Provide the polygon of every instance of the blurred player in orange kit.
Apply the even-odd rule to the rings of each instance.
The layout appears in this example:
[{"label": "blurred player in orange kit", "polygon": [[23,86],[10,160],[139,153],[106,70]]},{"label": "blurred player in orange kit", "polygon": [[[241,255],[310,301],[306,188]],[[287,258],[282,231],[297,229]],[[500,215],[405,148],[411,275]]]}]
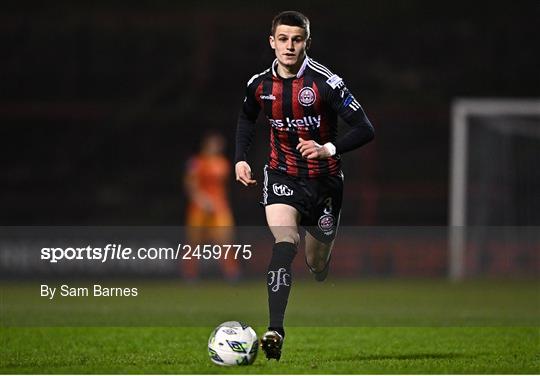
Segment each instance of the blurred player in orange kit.
[{"label": "blurred player in orange kit", "polygon": [[[185,187],[188,197],[187,216],[186,221],[188,240],[192,246],[207,244],[230,244],[233,236],[232,229],[234,222],[227,196],[227,185],[231,169],[231,164],[223,154],[226,144],[224,137],[216,132],[209,132],[204,136],[199,153],[189,159],[184,180]],[[237,261],[232,258],[219,260],[223,274],[227,280],[233,281],[238,279],[240,273]],[[192,260],[182,260],[181,264],[183,277],[188,280],[196,280],[199,273],[198,259],[192,257]]]}]

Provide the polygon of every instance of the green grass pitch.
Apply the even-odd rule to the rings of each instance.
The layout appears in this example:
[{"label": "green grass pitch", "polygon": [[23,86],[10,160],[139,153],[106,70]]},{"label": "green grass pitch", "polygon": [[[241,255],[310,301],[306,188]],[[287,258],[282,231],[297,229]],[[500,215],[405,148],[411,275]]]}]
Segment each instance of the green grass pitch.
[{"label": "green grass pitch", "polygon": [[298,281],[293,289],[288,309],[287,337],[281,362],[267,361],[261,352],[254,364],[248,367],[221,367],[210,363],[206,350],[208,336],[215,325],[230,319],[243,320],[253,325],[260,335],[266,319],[265,286],[258,281],[231,285],[213,282],[187,286],[177,281],[170,281],[109,283],[115,285],[139,286],[140,296],[135,299],[68,298],[44,305],[36,293],[36,283],[2,283],[2,300],[0,338],[0,373],[245,373],[249,374],[318,373],[469,373],[540,373],[540,295],[537,281],[510,282],[492,281],[468,282],[456,285],[443,281],[360,280],[356,281],[329,281],[322,285],[309,281]]}]

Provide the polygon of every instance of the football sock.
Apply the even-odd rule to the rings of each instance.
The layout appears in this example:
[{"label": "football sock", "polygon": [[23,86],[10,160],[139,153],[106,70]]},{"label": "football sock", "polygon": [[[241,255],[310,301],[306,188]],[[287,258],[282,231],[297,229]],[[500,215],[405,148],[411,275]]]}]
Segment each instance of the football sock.
[{"label": "football sock", "polygon": [[297,251],[297,246],[289,242],[280,242],[274,244],[270,263],[268,269],[267,282],[268,297],[270,320],[269,330],[274,330],[284,336],[283,324],[285,312],[292,283],[291,266]]}]

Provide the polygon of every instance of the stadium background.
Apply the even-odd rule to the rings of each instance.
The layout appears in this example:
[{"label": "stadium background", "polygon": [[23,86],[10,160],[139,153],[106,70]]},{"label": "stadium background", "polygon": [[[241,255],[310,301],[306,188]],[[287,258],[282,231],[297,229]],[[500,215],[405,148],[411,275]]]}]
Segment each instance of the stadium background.
[{"label": "stadium background", "polygon": [[[341,221],[343,226],[446,226],[448,222],[449,130],[451,102],[458,97],[538,97],[540,85],[537,23],[540,5],[536,0],[510,7],[504,2],[433,4],[417,1],[351,3],[306,2],[261,4],[205,2],[109,3],[82,4],[61,3],[28,9],[25,5],[4,6],[0,19],[2,46],[0,108],[2,168],[0,225],[183,225],[186,199],[181,182],[187,158],[196,151],[200,138],[207,129],[219,129],[228,139],[228,155],[232,157],[237,113],[243,97],[245,84],[252,74],[264,70],[274,58],[267,42],[271,17],[280,10],[294,7],[311,17],[313,44],[309,54],[342,76],[363,105],[376,129],[376,141],[344,157],[345,199]],[[373,267],[358,267],[362,274],[387,275],[412,264],[404,275],[445,275],[447,267],[446,240],[441,236],[427,246],[395,240],[361,250]],[[260,188],[246,190],[230,181],[230,198],[238,226],[264,226],[264,217],[259,207]],[[523,271],[537,276],[539,263],[537,243],[520,251],[518,263],[509,265],[503,251],[501,261],[483,258],[497,274],[513,274]],[[253,166],[260,181],[267,148],[267,126],[261,121],[253,154]],[[357,252],[353,239],[344,243],[343,273]],[[524,224],[538,225],[538,212]],[[421,250],[431,249],[431,259],[417,253]]]},{"label": "stadium background", "polygon": [[[516,217],[512,204],[490,219],[489,225],[466,229],[473,241],[465,259],[468,278],[458,284],[448,281],[448,234],[457,229],[448,227],[451,105],[456,98],[540,98],[539,1],[458,1],[439,3],[423,1],[360,2],[120,1],[116,2],[3,2],[0,6],[0,310],[0,373],[110,374],[115,373],[283,373],[535,374],[539,373],[540,267],[540,187],[536,158],[508,165],[499,163],[498,140],[483,141],[482,133],[476,134],[472,149],[488,153],[489,171],[532,171],[525,189],[513,192],[523,210]],[[69,262],[52,265],[39,259],[39,246],[56,244],[53,238],[85,240],[124,230],[136,239],[163,231],[182,236],[186,200],[182,182],[187,157],[195,152],[205,129],[219,129],[228,139],[228,157],[232,155],[236,117],[249,76],[266,68],[274,57],[266,42],[272,15],[290,7],[305,12],[312,20],[313,44],[310,54],[343,77],[376,126],[376,141],[344,157],[345,203],[331,273],[326,283],[318,284],[310,278],[296,278],[288,306],[286,351],[279,363],[259,359],[252,367],[225,370],[210,363],[205,348],[209,332],[221,321],[243,319],[263,334],[267,318],[265,274],[271,239],[258,203],[261,187],[248,191],[230,181],[230,195],[240,239],[254,243],[256,261],[244,264],[245,280],[231,285],[220,280],[218,264],[205,262],[205,281],[187,284],[178,275],[178,262]],[[40,284],[86,286],[97,282],[107,286],[138,287],[141,294],[135,298],[44,298],[39,295]],[[258,179],[266,156],[267,126],[260,122],[253,163]],[[538,151],[538,141],[515,143],[510,149]],[[301,256],[294,264],[295,277],[309,277]],[[499,195],[499,187],[487,185],[477,192]],[[472,203],[482,215],[487,201],[477,198]]]}]

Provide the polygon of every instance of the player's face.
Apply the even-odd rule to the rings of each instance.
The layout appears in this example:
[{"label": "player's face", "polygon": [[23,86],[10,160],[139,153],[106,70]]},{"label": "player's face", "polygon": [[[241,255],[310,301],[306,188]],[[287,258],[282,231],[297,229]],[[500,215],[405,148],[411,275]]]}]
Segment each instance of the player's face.
[{"label": "player's face", "polygon": [[274,35],[270,37],[270,45],[274,50],[279,63],[283,66],[290,68],[300,65],[305,57],[307,48],[308,48],[310,40],[306,38],[306,31],[301,27],[285,25],[278,25]]}]

